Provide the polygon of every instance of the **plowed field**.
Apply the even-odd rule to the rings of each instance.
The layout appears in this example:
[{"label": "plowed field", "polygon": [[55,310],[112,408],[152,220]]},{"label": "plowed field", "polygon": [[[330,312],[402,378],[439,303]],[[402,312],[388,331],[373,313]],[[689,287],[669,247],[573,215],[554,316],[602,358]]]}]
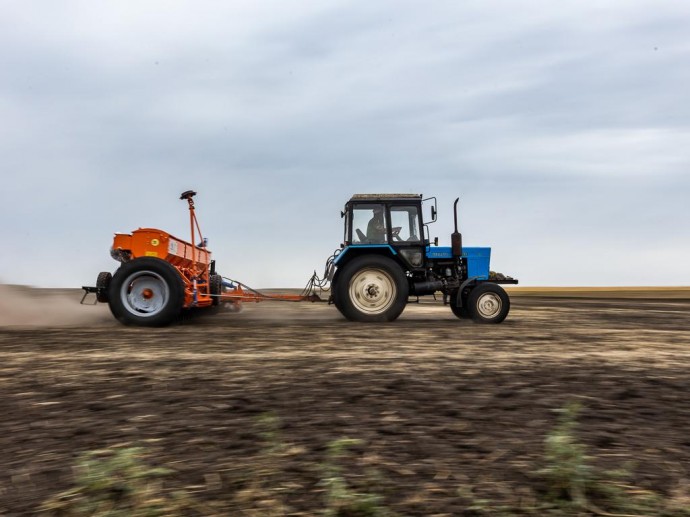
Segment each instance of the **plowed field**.
[{"label": "plowed field", "polygon": [[[74,462],[82,452],[123,444],[143,445],[157,462],[175,471],[164,480],[166,489],[186,489],[208,514],[231,515],[239,508],[261,507],[265,495],[280,499],[285,514],[314,516],[325,506],[324,465],[329,465],[328,444],[345,437],[360,440],[337,462],[352,490],[380,493],[386,506],[401,515],[475,515],[468,509],[474,499],[511,503],[532,498],[543,488],[537,472],[543,465],[545,436],[555,427],[560,409],[575,401],[581,405],[576,432],[596,468],[609,469],[629,464],[632,485],[674,497],[686,490],[690,467],[690,299],[513,296],[513,309],[504,324],[489,327],[454,318],[447,307],[427,303],[410,305],[398,321],[391,324],[355,324],[344,321],[334,307],[312,304],[263,304],[247,307],[240,314],[224,313],[163,329],[127,328],[112,322],[106,307],[77,306],[74,293],[55,305],[75,303],[74,311],[87,316],[77,325],[69,318],[30,328],[31,321],[5,321],[0,333],[0,516],[32,515],[46,498],[71,486]],[[265,480],[257,496],[246,496],[258,478]]]}]

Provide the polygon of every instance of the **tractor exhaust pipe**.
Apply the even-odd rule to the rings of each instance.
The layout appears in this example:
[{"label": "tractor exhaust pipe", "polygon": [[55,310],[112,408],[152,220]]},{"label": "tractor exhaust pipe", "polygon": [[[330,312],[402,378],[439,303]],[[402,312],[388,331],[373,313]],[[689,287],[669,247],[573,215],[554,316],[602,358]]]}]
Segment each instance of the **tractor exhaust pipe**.
[{"label": "tractor exhaust pipe", "polygon": [[458,229],[458,225],[457,206],[460,198],[456,198],[454,205],[454,218],[455,230],[451,237],[451,243],[452,253],[453,257],[462,257],[462,236]]}]

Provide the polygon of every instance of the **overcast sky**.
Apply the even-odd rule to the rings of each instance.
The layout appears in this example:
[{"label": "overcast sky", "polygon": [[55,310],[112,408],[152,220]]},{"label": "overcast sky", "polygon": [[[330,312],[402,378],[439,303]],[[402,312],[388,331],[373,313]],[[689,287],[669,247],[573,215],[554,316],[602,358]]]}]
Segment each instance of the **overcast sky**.
[{"label": "overcast sky", "polygon": [[117,264],[108,256],[113,232],[153,226],[187,239],[187,206],[177,198],[184,189],[197,190],[197,212],[221,273],[256,287],[300,287],[342,241],[341,207],[353,193],[400,192],[438,196],[440,220],[429,229],[444,245],[450,242],[453,200],[460,195],[460,222],[465,245],[492,246],[492,269],[517,277],[523,285],[690,285],[690,2],[678,1],[365,1],[150,1],[132,2],[0,0],[0,168],[2,175],[0,282],[51,287],[93,285],[99,271],[115,271]]}]

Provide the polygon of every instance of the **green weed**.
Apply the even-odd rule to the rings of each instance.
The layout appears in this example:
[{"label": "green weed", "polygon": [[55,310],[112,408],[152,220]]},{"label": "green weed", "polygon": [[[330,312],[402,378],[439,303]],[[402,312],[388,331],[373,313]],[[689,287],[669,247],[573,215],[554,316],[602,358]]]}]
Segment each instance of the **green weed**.
[{"label": "green weed", "polygon": [[557,515],[599,515],[613,517],[647,516],[666,517],[683,517],[690,516],[690,505],[683,506],[682,497],[664,499],[660,494],[631,485],[629,466],[618,470],[598,471],[589,463],[593,458],[587,456],[585,446],[579,443],[575,437],[576,419],[582,407],[574,402],[561,410],[562,414],[556,427],[547,435],[545,443],[545,466],[537,471],[546,484],[546,497],[542,509]]},{"label": "green weed", "polygon": [[374,494],[354,491],[349,485],[342,472],[339,462],[347,453],[348,448],[363,443],[359,440],[343,438],[332,442],[328,444],[328,456],[323,468],[323,477],[321,483],[326,489],[325,502],[326,508],[323,513],[326,517],[381,517],[391,515],[384,507],[381,496]]},{"label": "green weed", "polygon": [[549,501],[561,507],[572,507],[576,509],[584,509],[587,505],[587,492],[594,479],[592,467],[587,463],[589,459],[585,453],[585,447],[577,442],[574,435],[574,430],[576,426],[576,418],[580,410],[579,404],[571,404],[564,409],[557,425],[545,439],[545,466],[537,472],[544,480],[547,486],[547,492],[546,496]]},{"label": "green weed", "polygon": [[183,493],[165,491],[160,480],[173,472],[168,469],[152,466],[146,463],[147,456],[144,449],[138,447],[122,448],[114,447],[106,449],[84,453],[80,457],[75,468],[75,487],[60,493],[44,502],[39,510],[52,515],[70,517],[90,516],[95,517],[147,517],[184,515],[193,505],[191,498]]}]

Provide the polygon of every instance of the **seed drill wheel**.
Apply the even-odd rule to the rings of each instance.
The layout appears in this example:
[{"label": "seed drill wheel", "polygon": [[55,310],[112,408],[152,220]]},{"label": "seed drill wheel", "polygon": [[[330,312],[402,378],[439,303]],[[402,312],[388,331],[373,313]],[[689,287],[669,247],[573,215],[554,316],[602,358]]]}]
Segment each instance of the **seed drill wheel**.
[{"label": "seed drill wheel", "polygon": [[217,274],[213,274],[209,276],[209,290],[211,295],[213,296],[212,301],[212,305],[217,306],[220,302],[219,294],[220,296],[222,289],[222,276]]},{"label": "seed drill wheel", "polygon": [[371,322],[393,321],[402,313],[407,302],[409,288],[406,276],[400,266],[389,258],[375,255],[355,258],[343,268],[334,289],[334,297],[337,301],[335,305],[345,317],[352,321]]},{"label": "seed drill wheel", "polygon": [[96,296],[98,302],[103,303],[108,303],[108,291],[110,283],[112,279],[112,274],[109,272],[100,272],[97,278],[96,284],[97,290]]},{"label": "seed drill wheel", "polygon": [[125,263],[117,270],[111,281],[108,295],[111,312],[121,322],[127,325],[150,326],[164,326],[170,324],[180,315],[184,302],[184,284],[177,270],[169,263],[161,259],[150,257],[141,257]]},{"label": "seed drill wheel", "polygon": [[477,323],[500,323],[507,317],[510,307],[510,301],[508,296],[504,289],[499,285],[491,283],[482,283],[473,288],[468,297],[468,311],[473,320]]}]

